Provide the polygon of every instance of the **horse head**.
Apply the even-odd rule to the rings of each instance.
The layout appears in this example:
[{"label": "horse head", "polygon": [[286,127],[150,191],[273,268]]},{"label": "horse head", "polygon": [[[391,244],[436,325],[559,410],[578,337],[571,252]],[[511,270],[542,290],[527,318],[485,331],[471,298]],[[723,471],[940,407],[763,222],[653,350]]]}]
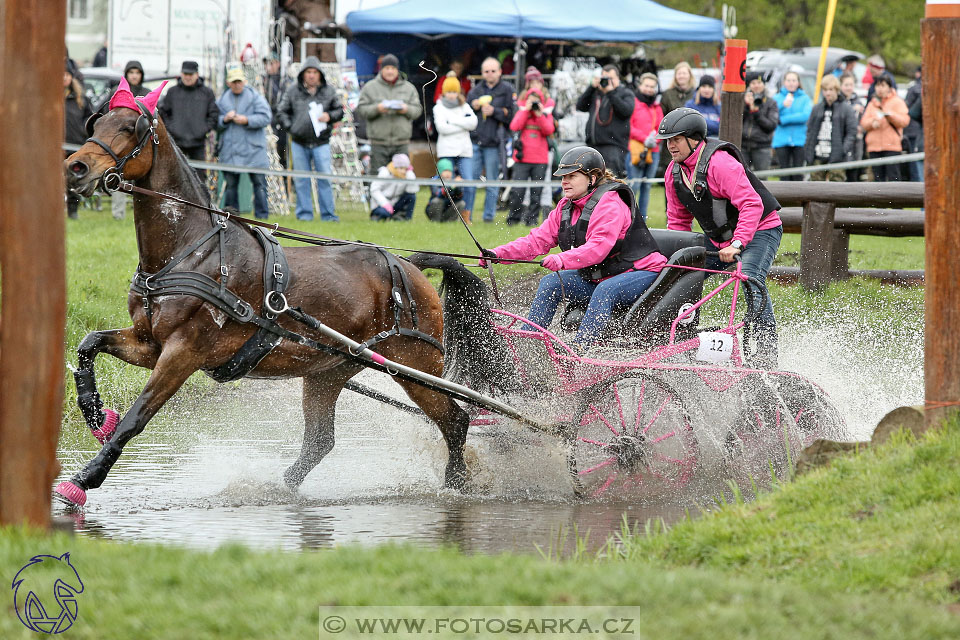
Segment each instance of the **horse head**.
[{"label": "horse head", "polygon": [[[122,179],[135,181],[146,176],[153,167],[156,156],[156,147],[167,138],[165,127],[157,115],[156,105],[166,82],[143,98],[134,98],[125,79],[121,79],[120,85],[110,101],[107,115],[95,114],[87,121],[87,139],[80,149],[68,157],[64,162],[67,188],[83,196],[90,196],[102,180],[111,173]],[[109,186],[115,189],[118,184],[120,180]]]}]

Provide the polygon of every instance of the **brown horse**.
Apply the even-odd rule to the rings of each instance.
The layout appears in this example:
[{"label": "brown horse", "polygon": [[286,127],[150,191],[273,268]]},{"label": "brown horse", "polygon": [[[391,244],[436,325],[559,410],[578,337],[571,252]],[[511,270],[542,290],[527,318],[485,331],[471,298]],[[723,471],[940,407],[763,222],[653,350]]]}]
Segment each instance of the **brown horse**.
[{"label": "brown horse", "polygon": [[[257,330],[257,326],[228,318],[218,307],[191,295],[166,295],[149,300],[132,289],[127,302],[133,326],[89,333],[79,346],[78,394],[89,427],[104,443],[99,453],[68,482],[57,487],[58,495],[81,506],[89,489],[100,487],[124,448],[194,372],[214,370],[230,360]],[[177,264],[170,273],[192,272],[206,275],[247,302],[260,317],[266,316],[264,270],[265,250],[249,226],[182,204],[134,193],[134,217],[141,272],[155,274],[221,223],[225,228],[219,241],[214,236]],[[339,246],[285,248],[290,276],[285,294],[291,308],[297,307],[332,328],[360,342],[394,326],[390,267],[385,256],[373,247]],[[68,188],[82,195],[91,195],[104,174],[121,164],[123,179],[137,186],[210,207],[209,195],[150,107],[138,103],[139,110],[117,106],[97,121],[87,142],[64,162]],[[303,378],[304,439],[300,456],[285,472],[284,481],[295,489],[334,446],[334,407],[344,384],[364,367],[355,361],[283,339],[248,375],[255,378]],[[463,452],[469,416],[449,397],[404,380],[398,380],[410,398],[438,425],[448,447],[445,486],[461,489],[465,475]],[[103,411],[93,376],[93,361],[100,352],[153,371],[144,389],[110,434],[116,414]],[[443,371],[443,352],[427,340],[395,334],[375,346],[384,357],[439,377]],[[401,260],[410,300],[416,303],[420,331],[440,341],[443,334],[442,308],[436,290],[418,269]],[[282,314],[276,319],[280,326],[322,343],[322,335]],[[402,319],[408,327],[413,317],[408,309]]]}]

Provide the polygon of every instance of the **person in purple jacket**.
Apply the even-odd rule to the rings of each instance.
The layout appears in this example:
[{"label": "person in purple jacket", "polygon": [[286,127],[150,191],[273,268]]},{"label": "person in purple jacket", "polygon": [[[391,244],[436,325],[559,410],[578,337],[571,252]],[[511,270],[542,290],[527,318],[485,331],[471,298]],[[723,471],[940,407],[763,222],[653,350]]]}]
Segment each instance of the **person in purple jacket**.
[{"label": "person in purple jacket", "polygon": [[599,340],[615,308],[628,306],[651,285],[667,261],[649,231],[642,217],[635,212],[633,193],[627,184],[615,178],[608,170],[600,153],[589,146],[579,146],[566,151],[553,175],[560,177],[563,197],[544,222],[525,236],[491,250],[484,250],[484,257],[508,264],[510,260],[525,260],[548,254],[552,248],[559,246],[562,252],[547,255],[541,265],[554,272],[542,278],[530,309],[529,320],[544,328],[550,326],[562,298],[575,302],[589,302],[572,346],[583,348]]},{"label": "person in purple jacket", "polygon": [[[726,269],[740,256],[743,273],[765,285],[767,275],[780,245],[783,229],[778,213],[781,204],[746,166],[740,150],[731,143],[707,137],[707,124],[701,113],[689,108],[680,108],[667,115],[660,124],[657,139],[666,140],[666,147],[672,158],[665,175],[666,209],[668,229],[689,231],[695,219],[704,231],[706,248],[718,254],[707,258],[706,268],[719,270]],[[750,290],[754,306],[763,303],[763,309],[754,325],[757,348],[753,364],[761,368],[775,369],[777,364],[777,335],[772,303],[768,296],[761,302],[760,293]]]}]

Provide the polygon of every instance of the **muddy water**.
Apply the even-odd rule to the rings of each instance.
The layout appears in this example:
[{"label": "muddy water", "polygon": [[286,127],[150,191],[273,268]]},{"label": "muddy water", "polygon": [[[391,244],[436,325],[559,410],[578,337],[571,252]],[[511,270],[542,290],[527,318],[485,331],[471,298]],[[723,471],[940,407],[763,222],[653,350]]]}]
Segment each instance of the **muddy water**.
[{"label": "muddy water", "polygon": [[[322,548],[351,543],[371,545],[400,541],[429,546],[452,544],[467,552],[536,551],[536,547],[555,549],[564,533],[569,547],[575,529],[583,537],[587,531],[592,549],[620,530],[623,521],[642,526],[649,519],[677,520],[723,491],[723,479],[699,489],[698,494],[602,503],[574,501],[558,444],[517,429],[516,437],[502,443],[475,433],[468,439],[468,457],[480,461],[467,496],[441,490],[446,448],[436,429],[430,424],[346,391],[337,406],[337,443],[332,453],[313,471],[297,493],[282,485],[282,472],[297,457],[303,432],[299,381],[246,381],[217,388],[203,399],[176,397],[127,448],[102,488],[91,491],[84,514],[72,516],[81,535],[128,541],[150,541],[208,549],[234,541],[255,547],[291,549]],[[854,439],[866,439],[879,418],[890,409],[922,400],[922,339],[916,331],[876,337],[847,328],[810,326],[782,337],[782,366],[820,382],[839,405]],[[95,454],[92,436],[84,447],[59,452],[65,478]],[[360,381],[401,398],[399,387],[377,374],[364,373]]]}]

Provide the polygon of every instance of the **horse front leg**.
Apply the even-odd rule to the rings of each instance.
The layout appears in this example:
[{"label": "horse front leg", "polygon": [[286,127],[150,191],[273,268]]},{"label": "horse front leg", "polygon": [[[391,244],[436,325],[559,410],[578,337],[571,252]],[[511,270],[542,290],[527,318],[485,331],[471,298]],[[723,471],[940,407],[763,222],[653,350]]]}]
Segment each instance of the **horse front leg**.
[{"label": "horse front leg", "polygon": [[123,329],[90,332],[78,346],[78,368],[74,373],[77,390],[77,403],[88,427],[96,438],[103,444],[115,431],[119,416],[116,412],[110,409],[105,410],[97,387],[94,369],[94,361],[97,355],[102,352],[114,356],[127,363],[151,369],[155,367],[160,354],[160,346],[151,340],[143,340],[133,326]]},{"label": "horse front leg", "polygon": [[145,387],[132,406],[121,419],[115,431],[92,460],[68,481],[61,482],[54,491],[70,503],[81,507],[86,501],[86,490],[100,487],[121,454],[124,446],[144,429],[147,423],[199,367],[193,360],[189,349],[167,349],[162,352]]}]

